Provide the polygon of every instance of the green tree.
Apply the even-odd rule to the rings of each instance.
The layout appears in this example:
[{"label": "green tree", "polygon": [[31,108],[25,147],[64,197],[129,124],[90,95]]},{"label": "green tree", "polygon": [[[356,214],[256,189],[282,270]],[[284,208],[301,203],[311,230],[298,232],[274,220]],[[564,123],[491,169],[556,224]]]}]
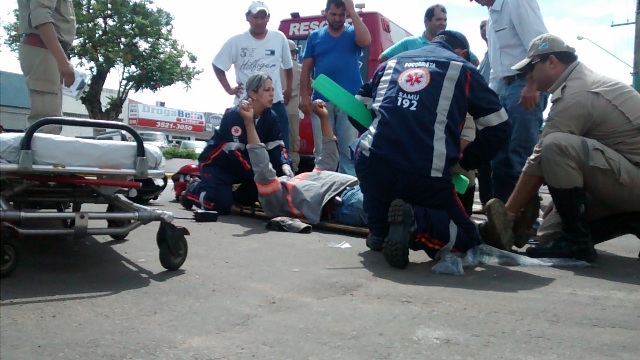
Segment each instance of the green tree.
[{"label": "green tree", "polygon": [[[130,91],[138,92],[147,89],[155,92],[161,88],[182,82],[188,90],[193,79],[203,71],[192,66],[197,60],[196,56],[182,47],[172,36],[174,16],[164,10],[154,6],[152,0],[141,1],[129,0],[73,0],[77,24],[77,32],[74,45],[70,51],[71,58],[76,60],[79,66],[88,68],[91,74],[88,89],[80,99],[87,109],[90,118],[111,120],[118,118]],[[107,105],[103,105],[100,97],[107,77],[110,73],[119,75],[119,84],[116,96],[109,97]],[[15,11],[16,22],[3,24],[7,36],[3,42],[16,53],[20,37],[17,31],[17,10]]]}]

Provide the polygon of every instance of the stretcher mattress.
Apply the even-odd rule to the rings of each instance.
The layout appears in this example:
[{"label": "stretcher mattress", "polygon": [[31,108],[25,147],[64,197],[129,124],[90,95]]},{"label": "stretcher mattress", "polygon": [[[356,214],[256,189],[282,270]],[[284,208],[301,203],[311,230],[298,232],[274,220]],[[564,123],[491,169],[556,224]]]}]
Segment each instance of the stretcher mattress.
[{"label": "stretcher mattress", "polygon": [[[34,134],[31,144],[34,161],[33,165],[52,165],[70,167],[108,168],[115,169],[135,169],[136,151],[136,143],[123,141],[83,139],[49,134]],[[20,156],[20,144],[24,134],[20,133],[1,133],[0,138],[0,158],[5,162],[17,164]],[[144,144],[147,161],[150,170],[164,170],[165,161],[161,151],[156,145]]]}]

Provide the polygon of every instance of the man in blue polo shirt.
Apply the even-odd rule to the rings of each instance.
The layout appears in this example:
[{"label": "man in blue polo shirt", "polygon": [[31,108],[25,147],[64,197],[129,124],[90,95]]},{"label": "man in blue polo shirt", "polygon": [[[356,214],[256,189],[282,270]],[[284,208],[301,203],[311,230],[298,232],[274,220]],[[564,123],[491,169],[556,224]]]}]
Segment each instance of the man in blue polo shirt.
[{"label": "man in blue polo shirt", "polygon": [[[300,82],[300,110],[306,114],[310,114],[310,107],[311,99],[308,92],[310,88],[310,78],[312,74],[316,77],[323,74],[351,93],[355,95],[363,82],[360,74],[359,61],[363,49],[371,44],[371,35],[356,11],[352,0],[328,0],[325,12],[327,26],[312,32],[307,41],[304,53]],[[314,91],[313,100],[319,99],[325,101],[331,124],[338,140],[339,156],[339,163],[338,172],[352,175],[356,175],[349,145],[358,137],[358,132],[350,123],[346,113],[319,93]],[[314,156],[318,159],[322,152],[322,135],[320,119],[317,115],[311,114],[314,139]],[[345,25],[347,13],[351,19],[353,25]]]},{"label": "man in blue polo shirt", "polygon": [[[436,4],[431,6],[426,10],[424,18],[425,31],[421,35],[409,37],[403,39],[388,48],[379,56],[378,61],[381,63],[404,51],[415,50],[425,46],[435,37],[437,33],[446,29],[447,25],[447,10],[442,4]],[[477,57],[472,53],[470,53],[470,60],[474,65],[478,66],[479,62]]]}]

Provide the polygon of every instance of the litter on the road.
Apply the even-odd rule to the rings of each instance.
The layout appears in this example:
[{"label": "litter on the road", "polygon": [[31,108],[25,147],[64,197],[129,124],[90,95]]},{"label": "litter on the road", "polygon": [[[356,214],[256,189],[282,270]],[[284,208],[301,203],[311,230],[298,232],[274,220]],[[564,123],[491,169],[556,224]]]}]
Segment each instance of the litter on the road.
[{"label": "litter on the road", "polygon": [[460,275],[464,275],[464,267],[473,267],[479,264],[509,266],[537,266],[560,267],[585,267],[590,266],[588,262],[573,259],[557,258],[532,258],[496,248],[485,244],[482,244],[469,250],[463,258],[450,253],[443,255],[437,264],[432,267],[432,271],[439,274]]}]

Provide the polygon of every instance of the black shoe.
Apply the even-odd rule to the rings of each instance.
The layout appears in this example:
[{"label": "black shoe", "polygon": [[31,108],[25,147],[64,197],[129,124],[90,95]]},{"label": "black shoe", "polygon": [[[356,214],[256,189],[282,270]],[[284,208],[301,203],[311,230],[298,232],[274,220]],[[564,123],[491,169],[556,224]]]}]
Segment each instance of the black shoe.
[{"label": "black shoe", "polygon": [[382,250],[383,242],[385,240],[382,239],[369,234],[366,239],[365,243],[368,248],[373,251],[380,251]]},{"label": "black shoe", "polygon": [[195,204],[195,203],[186,197],[186,191],[183,191],[179,198],[179,202],[181,206],[187,210],[191,210]]},{"label": "black shoe", "polygon": [[403,269],[407,267],[409,262],[409,243],[411,231],[414,220],[413,210],[411,206],[400,199],[395,199],[390,206],[388,214],[388,222],[390,226],[389,233],[385,239],[382,246],[382,252],[385,259],[392,267]]},{"label": "black shoe", "polygon": [[526,255],[532,258],[571,258],[588,262],[594,262],[597,256],[597,253],[590,238],[582,239],[570,239],[565,235],[564,235],[557,239],[527,248]]}]

